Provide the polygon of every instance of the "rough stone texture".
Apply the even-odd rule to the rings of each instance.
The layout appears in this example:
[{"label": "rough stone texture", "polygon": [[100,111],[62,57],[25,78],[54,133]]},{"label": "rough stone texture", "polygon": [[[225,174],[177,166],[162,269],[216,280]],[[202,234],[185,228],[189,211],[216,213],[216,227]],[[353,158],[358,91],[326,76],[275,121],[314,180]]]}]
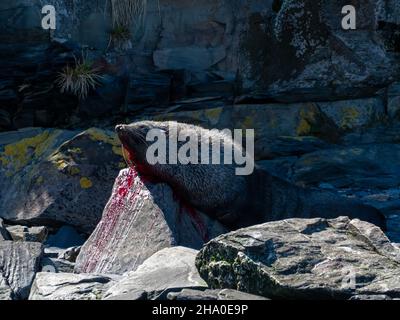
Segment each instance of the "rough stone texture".
[{"label": "rough stone texture", "polygon": [[31,227],[31,228],[24,226],[11,226],[7,228],[7,229],[13,241],[22,241],[39,242],[43,243],[46,239],[48,231],[46,227],[42,226],[43,227]]},{"label": "rough stone texture", "polygon": [[168,292],[173,292],[180,291],[184,288],[191,288],[196,289],[207,288],[206,283],[201,279],[195,266],[195,259],[198,251],[182,247],[165,248],[158,252],[145,261],[136,271],[125,274],[120,280],[105,293],[104,298],[108,300],[132,300],[145,299],[151,300],[166,299]]},{"label": "rough stone texture", "polygon": [[248,300],[252,301],[259,300],[269,300],[265,298],[258,296],[245,293],[230,289],[216,290],[204,290],[204,291],[188,289],[183,289],[182,291],[177,293],[172,293],[174,292],[168,294],[168,300],[185,301],[195,300],[193,301],[209,300],[214,301],[219,300],[226,301],[230,300],[239,301],[244,301]]},{"label": "rough stone texture", "polygon": [[71,262],[76,262],[77,257],[79,254],[81,250],[82,246],[78,246],[76,247],[72,247],[65,250],[58,255],[58,259],[62,259]]},{"label": "rough stone texture", "polygon": [[11,238],[6,228],[2,219],[0,217],[0,241],[5,240],[11,240]]},{"label": "rough stone texture", "polygon": [[355,295],[386,295],[393,298],[400,298],[400,250],[391,243],[379,228],[365,222],[343,218],[333,220],[317,219],[308,220],[294,219],[269,223],[240,230],[219,237],[213,240],[202,249],[195,261],[201,275],[212,288],[230,288],[271,298],[308,299],[347,299]]},{"label": "rough stone texture", "polygon": [[384,101],[379,98],[372,98],[368,99],[346,100],[341,101],[325,102],[319,102],[318,105],[321,111],[334,121],[338,128],[345,130],[352,130],[372,125],[385,117],[385,108]]},{"label": "rough stone texture", "polygon": [[119,141],[113,133],[97,129],[90,129],[81,133],[70,131],[50,129],[45,130],[37,128],[5,133],[0,133],[0,216],[15,223],[58,226],[62,224],[69,224],[84,232],[90,233],[98,223],[102,211],[107,201],[114,179],[123,164]]},{"label": "rough stone texture", "polygon": [[44,249],[40,243],[24,242],[0,241],[0,296],[4,295],[4,294],[12,297],[12,299],[26,299],[29,295],[30,289],[36,273],[39,269],[40,260]]},{"label": "rough stone texture", "polygon": [[198,249],[210,239],[226,231],[220,224],[211,220],[206,216],[183,205],[174,196],[170,187],[163,184],[156,184],[144,183],[133,169],[123,169],[116,180],[111,197],[104,210],[102,219],[94,232],[83,246],[77,260],[76,269],[77,273],[120,274],[134,270],[153,254],[160,250],[168,247],[180,245]]},{"label": "rough stone texture", "polygon": [[[398,64],[399,20],[400,6],[394,1],[358,0],[353,2],[357,10],[357,29],[350,32],[342,30],[341,23],[343,16],[340,9],[348,2],[343,1],[265,0],[200,0],[148,0],[146,6],[145,23],[133,23],[131,30],[133,49],[128,50],[132,57],[123,61],[133,68],[133,73],[151,74],[157,68],[175,71],[185,70],[189,76],[185,84],[189,90],[194,86],[206,86],[215,81],[210,75],[217,75],[220,81],[241,84],[240,92],[252,91],[253,97],[278,101],[319,101],[372,96],[395,80],[399,72]],[[64,0],[54,0],[58,15],[58,27],[53,36],[90,46],[95,56],[99,56],[108,48],[111,27],[110,8],[106,0],[94,1],[76,0],[73,5]],[[36,44],[48,44],[50,36],[40,28],[40,8],[44,3],[40,0],[18,0],[3,4],[1,17],[0,32],[4,41],[34,39]],[[4,95],[11,104],[18,98],[14,86],[9,84],[10,79],[4,79]],[[20,116],[22,121],[34,121],[34,115],[27,113]],[[53,60],[66,62],[57,56]],[[115,58],[116,65],[122,60]],[[175,18],[179,11],[179,19]]]},{"label": "rough stone texture", "polygon": [[105,291],[115,282],[112,277],[96,275],[82,275],[67,273],[43,273],[43,272],[36,275],[29,298],[29,300],[101,300]]},{"label": "rough stone texture", "polygon": [[382,143],[380,144],[354,145],[347,147],[340,147],[332,149],[323,150],[304,155],[297,160],[292,167],[292,171],[291,180],[298,184],[309,186],[317,186],[322,183],[328,183],[336,187],[343,187],[376,188],[387,189],[400,186],[400,168],[398,164],[400,160],[400,148],[398,144],[388,144]]}]

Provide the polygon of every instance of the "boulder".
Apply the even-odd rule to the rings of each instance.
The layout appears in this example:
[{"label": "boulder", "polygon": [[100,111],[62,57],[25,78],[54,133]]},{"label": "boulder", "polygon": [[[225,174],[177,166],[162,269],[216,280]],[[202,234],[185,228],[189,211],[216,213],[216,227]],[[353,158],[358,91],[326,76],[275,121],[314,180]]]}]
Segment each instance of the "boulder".
[{"label": "boulder", "polygon": [[58,255],[58,259],[62,259],[71,262],[76,262],[77,257],[79,254],[81,250],[82,246],[75,246],[77,247],[72,247],[65,250]]},{"label": "boulder", "polygon": [[179,245],[199,249],[204,243],[227,231],[219,223],[183,204],[173,193],[172,189],[164,184],[153,184],[149,182],[143,182],[134,169],[124,169],[120,173],[115,183],[110,200],[104,210],[102,219],[93,233],[83,246],[77,259],[75,271],[79,273],[116,274],[122,274],[128,271],[134,271],[148,258],[162,249]]},{"label": "boulder", "polygon": [[37,274],[35,279],[29,296],[29,300],[100,300],[107,289],[115,282],[113,277],[96,275],[82,275],[67,273],[44,273],[42,272]]},{"label": "boulder", "polygon": [[43,226],[41,227],[32,227],[20,226],[16,225],[18,226],[13,226],[7,227],[7,230],[11,237],[13,241],[23,241],[38,242],[43,243],[46,239],[48,232],[47,228]]},{"label": "boulder", "polygon": [[31,128],[13,132],[0,133],[0,216],[14,224],[43,225],[57,227],[67,224],[82,232],[89,233],[93,231],[101,217],[101,213],[107,201],[115,177],[120,169],[124,164],[117,137],[111,132],[92,128],[84,132],[50,129]]},{"label": "boulder", "polygon": [[5,240],[11,240],[11,238],[6,228],[2,219],[0,217],[0,241]]},{"label": "boulder", "polygon": [[392,244],[380,229],[368,223],[342,217],[336,219],[328,220],[320,218],[314,219],[293,219],[268,223],[236,231],[219,237],[211,241],[201,250],[196,259],[196,265],[201,275],[212,289],[230,288],[274,299],[348,299],[356,295],[384,295],[394,298],[400,297],[400,249]]},{"label": "boulder", "polygon": [[42,244],[31,242],[22,242],[0,241],[0,268],[1,272],[0,279],[0,296],[3,295],[9,296],[13,299],[24,299],[28,298],[31,286],[34,279],[35,275],[39,270],[40,262],[43,252]]},{"label": "boulder", "polygon": [[400,160],[400,148],[399,144],[381,143],[379,144],[355,145],[317,151],[303,156],[296,161],[292,167],[292,181],[298,184],[306,186],[317,186],[322,183],[328,183],[336,187],[373,188],[389,189],[400,186],[400,168],[398,164]]},{"label": "boulder", "polygon": [[195,266],[195,259],[198,251],[192,249],[181,247],[165,248],[158,252],[145,261],[137,270],[126,274],[114,285],[105,293],[104,298],[107,300],[143,300],[141,299],[153,300],[166,299],[168,292],[180,291],[184,288],[189,288],[196,289],[207,288],[206,283],[201,279]]},{"label": "boulder", "polygon": [[207,300],[215,301],[219,300],[226,301],[230,300],[239,301],[244,301],[249,300],[253,301],[258,300],[269,300],[263,297],[245,293],[230,289],[216,290],[210,290],[208,289],[203,291],[190,289],[184,289],[180,292],[176,293],[172,292],[168,294],[168,299],[178,301],[188,301],[192,300],[196,301]]}]

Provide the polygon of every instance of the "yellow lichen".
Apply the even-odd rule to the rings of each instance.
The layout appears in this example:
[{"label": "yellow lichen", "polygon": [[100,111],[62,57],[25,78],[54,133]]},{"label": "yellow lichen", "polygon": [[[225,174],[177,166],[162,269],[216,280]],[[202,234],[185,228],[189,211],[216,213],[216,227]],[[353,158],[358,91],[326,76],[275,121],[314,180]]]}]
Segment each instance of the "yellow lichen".
[{"label": "yellow lichen", "polygon": [[246,116],[242,122],[242,129],[253,129],[254,127],[254,118],[251,116],[247,116],[247,118]]},{"label": "yellow lichen", "polygon": [[212,125],[216,125],[219,121],[223,110],[222,108],[216,108],[212,109],[209,109],[205,111],[205,114],[208,120]]},{"label": "yellow lichen", "polygon": [[80,185],[82,189],[88,189],[92,187],[93,185],[92,181],[88,178],[86,177],[82,177],[80,180]]},{"label": "yellow lichen", "polygon": [[95,128],[91,128],[86,131],[87,134],[89,134],[90,138],[95,141],[99,141],[112,145],[113,147],[112,149],[114,153],[121,156],[122,154],[121,147],[120,149],[121,144],[116,134]]},{"label": "yellow lichen", "polygon": [[358,108],[352,107],[347,107],[342,110],[342,114],[341,127],[345,129],[349,129],[353,127],[357,122],[359,118],[360,114],[359,110],[356,109]]},{"label": "yellow lichen", "polygon": [[31,161],[40,157],[50,148],[52,143],[56,137],[59,133],[58,131],[52,134],[48,131],[44,131],[44,132],[36,136],[28,138],[23,139],[15,143],[4,146],[4,151],[0,155],[0,161],[3,166],[8,166],[9,174],[11,175],[16,172],[28,165]]},{"label": "yellow lichen", "polygon": [[119,162],[118,168],[119,167],[121,169],[125,168],[126,167],[126,163],[124,162]]},{"label": "yellow lichen", "polygon": [[297,133],[299,136],[304,135],[306,135],[310,134],[311,129],[311,125],[309,123],[306,119],[301,119],[299,124],[297,128]]},{"label": "yellow lichen", "polygon": [[36,183],[37,184],[41,184],[45,181],[44,180],[43,176],[41,176],[37,178]]},{"label": "yellow lichen", "polygon": [[76,166],[69,166],[68,169],[68,173],[73,176],[76,175],[78,175],[80,173],[80,169]]}]

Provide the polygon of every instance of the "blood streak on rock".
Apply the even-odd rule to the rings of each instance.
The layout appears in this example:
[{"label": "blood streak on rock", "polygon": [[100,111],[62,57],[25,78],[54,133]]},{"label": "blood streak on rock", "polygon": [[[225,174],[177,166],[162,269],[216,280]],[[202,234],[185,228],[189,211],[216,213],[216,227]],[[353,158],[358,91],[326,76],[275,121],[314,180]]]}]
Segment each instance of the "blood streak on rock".
[{"label": "blood streak on rock", "polygon": [[95,235],[96,240],[93,246],[88,251],[88,259],[83,269],[84,272],[88,273],[93,272],[98,265],[100,257],[104,252],[105,248],[110,244],[117,224],[119,219],[124,213],[126,210],[126,203],[133,205],[139,200],[138,197],[142,186],[138,185],[132,190],[135,180],[138,175],[134,168],[130,168],[125,175],[120,176],[117,180],[118,185],[117,185],[115,190],[105,209],[105,212]]}]

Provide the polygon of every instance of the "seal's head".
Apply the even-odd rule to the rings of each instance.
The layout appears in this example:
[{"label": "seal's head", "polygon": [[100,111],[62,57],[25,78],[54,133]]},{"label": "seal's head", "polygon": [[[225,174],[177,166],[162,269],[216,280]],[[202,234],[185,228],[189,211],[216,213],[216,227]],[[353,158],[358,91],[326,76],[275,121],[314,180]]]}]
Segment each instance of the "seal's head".
[{"label": "seal's head", "polygon": [[141,164],[145,164],[146,160],[146,153],[148,146],[148,142],[146,141],[146,137],[149,131],[154,128],[154,127],[150,121],[141,121],[143,122],[138,122],[127,125],[121,124],[116,126],[115,130],[118,135],[120,140],[122,144],[123,154],[125,159],[129,166],[137,166]]}]

